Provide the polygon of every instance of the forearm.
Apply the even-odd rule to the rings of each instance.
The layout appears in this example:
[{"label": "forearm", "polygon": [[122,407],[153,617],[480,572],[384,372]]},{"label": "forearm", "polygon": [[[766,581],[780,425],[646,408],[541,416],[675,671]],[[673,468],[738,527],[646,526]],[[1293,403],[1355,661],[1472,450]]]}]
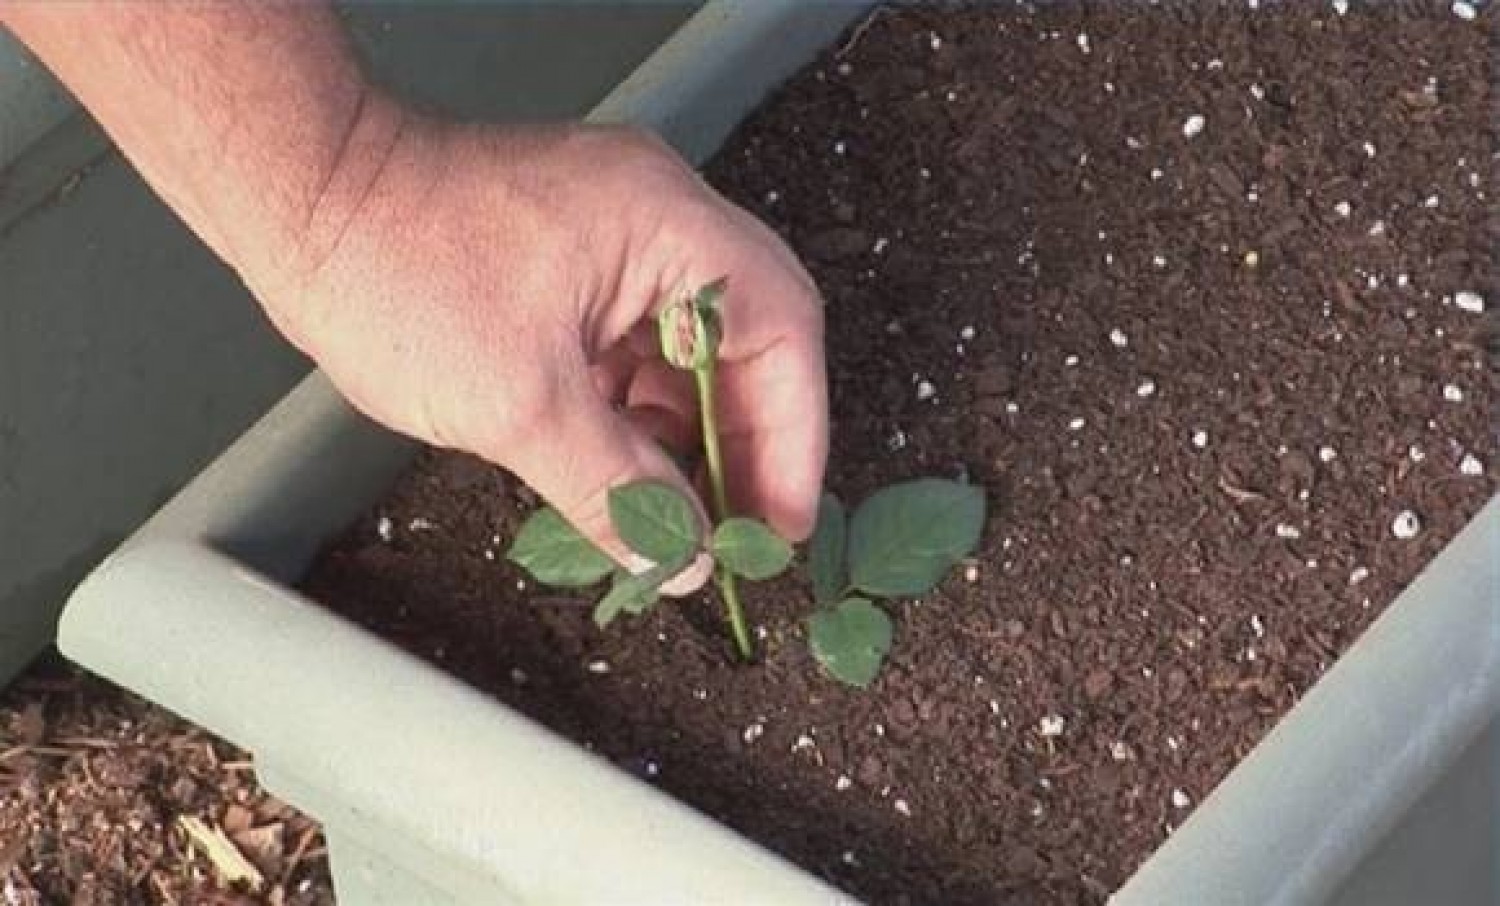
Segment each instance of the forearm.
[{"label": "forearm", "polygon": [[402,126],[399,111],[367,86],[332,10],[324,4],[212,3],[57,3],[52,0],[0,0],[0,19],[74,92],[145,178],[203,240],[253,284],[326,253],[373,180]]}]

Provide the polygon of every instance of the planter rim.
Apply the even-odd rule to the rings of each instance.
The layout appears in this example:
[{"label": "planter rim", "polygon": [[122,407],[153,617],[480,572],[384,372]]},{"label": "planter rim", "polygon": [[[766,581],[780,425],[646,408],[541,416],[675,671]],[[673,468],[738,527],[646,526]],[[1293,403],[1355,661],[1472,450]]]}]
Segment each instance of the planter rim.
[{"label": "planter rim", "polygon": [[[685,904],[724,901],[821,906],[856,903],[757,845],[421,660],[199,543],[158,540],[141,544],[108,561],[97,579],[111,599],[70,620],[69,649],[90,651],[89,665],[107,676],[128,675],[132,687],[252,750],[271,776],[357,807],[363,825],[335,828],[369,845],[404,840],[389,856],[418,873],[435,861],[494,886],[520,903]],[[172,652],[141,664],[140,650]],[[125,600],[150,603],[146,611],[116,605]]]}]

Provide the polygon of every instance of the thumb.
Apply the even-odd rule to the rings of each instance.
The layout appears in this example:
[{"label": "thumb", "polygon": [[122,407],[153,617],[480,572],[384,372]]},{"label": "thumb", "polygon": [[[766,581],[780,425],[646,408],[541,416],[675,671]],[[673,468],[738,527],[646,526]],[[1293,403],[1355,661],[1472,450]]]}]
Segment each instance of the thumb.
[{"label": "thumb", "polygon": [[[559,394],[540,423],[531,425],[524,436],[513,438],[509,449],[495,452],[494,460],[506,463],[565,517],[574,528],[627,570],[638,574],[656,565],[628,548],[614,529],[609,510],[610,490],[640,480],[659,480],[676,488],[694,505],[705,538],[709,523],[696,492],[654,438],[609,406],[591,386],[579,386]],[[678,597],[700,589],[712,572],[712,559],[705,553],[662,587],[662,593]]]}]

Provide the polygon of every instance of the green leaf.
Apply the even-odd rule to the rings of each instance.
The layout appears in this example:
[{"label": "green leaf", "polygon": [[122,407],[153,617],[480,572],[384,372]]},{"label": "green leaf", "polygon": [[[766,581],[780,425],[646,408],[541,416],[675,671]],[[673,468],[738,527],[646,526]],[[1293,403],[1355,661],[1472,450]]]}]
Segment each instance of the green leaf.
[{"label": "green leaf", "polygon": [[793,552],[790,545],[759,520],[742,517],[732,517],[720,524],[713,535],[711,550],[717,561],[733,573],[753,581],[769,579],[783,572],[791,562]]},{"label": "green leaf", "polygon": [[845,509],[840,499],[828,491],[821,496],[815,529],[809,545],[809,568],[816,602],[820,604],[832,604],[846,592],[848,581],[846,549],[848,521]]},{"label": "green leaf", "polygon": [[919,595],[931,590],[956,563],[975,549],[984,523],[985,501],[982,490],[964,483],[935,479],[921,479],[891,486],[872,495],[855,512],[850,523],[848,553],[852,586],[868,594],[883,596]]},{"label": "green leaf", "polygon": [[726,275],[704,285],[697,291],[694,302],[699,311],[717,313],[728,286],[728,276]]},{"label": "green leaf", "polygon": [[701,527],[697,513],[690,500],[673,486],[654,480],[643,480],[612,489],[609,493],[608,505],[613,525],[623,541],[636,553],[658,564],[676,560],[696,551],[700,547]]},{"label": "green leaf", "polygon": [[811,616],[809,626],[809,642],[814,657],[828,673],[841,682],[862,688],[867,687],[878,673],[892,642],[893,632],[892,623],[884,611],[863,598],[850,598],[833,607],[821,608]]},{"label": "green leaf", "polygon": [[614,566],[611,559],[580,534],[553,508],[545,507],[535,512],[523,525],[508,550],[507,558],[524,569],[540,583],[558,587],[581,587],[594,584],[608,575]]},{"label": "green leaf", "polygon": [[621,571],[615,571],[612,589],[596,605],[593,615],[594,623],[603,630],[624,611],[638,616],[645,613],[659,601],[659,587],[686,568],[692,561],[695,553],[691,552],[677,560],[657,565],[642,573],[634,575]]}]

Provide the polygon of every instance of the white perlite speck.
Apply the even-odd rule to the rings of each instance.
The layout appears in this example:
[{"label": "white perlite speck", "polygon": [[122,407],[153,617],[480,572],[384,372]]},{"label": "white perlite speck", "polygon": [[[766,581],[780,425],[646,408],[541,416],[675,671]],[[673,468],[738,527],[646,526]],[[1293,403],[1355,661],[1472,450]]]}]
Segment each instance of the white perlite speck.
[{"label": "white perlite speck", "polygon": [[1085,33],[1079,33],[1076,38],[1077,45],[1082,53],[1087,54],[1091,51],[1089,36]]},{"label": "white perlite speck", "polygon": [[1319,460],[1325,463],[1330,463],[1336,459],[1338,455],[1337,451],[1333,446],[1325,445],[1319,448],[1318,453]]},{"label": "white perlite speck", "polygon": [[1410,444],[1408,450],[1408,456],[1411,461],[1415,463],[1419,463],[1425,460],[1426,454],[1422,447],[1416,444]]},{"label": "white perlite speck", "polygon": [[760,722],[756,722],[749,725],[743,730],[742,735],[743,742],[747,745],[753,744],[763,736],[765,729],[764,724]]},{"label": "white perlite speck", "polygon": [[929,35],[929,46],[932,51],[937,51],[941,49],[943,42],[941,37],[933,31]]},{"label": "white perlite speck", "polygon": [[1275,533],[1278,538],[1292,540],[1301,538],[1301,531],[1295,526],[1285,523],[1279,523],[1275,528]]},{"label": "white perlite speck", "polygon": [[611,670],[611,666],[608,661],[601,659],[596,659],[588,663],[586,669],[591,673],[598,675],[608,674]]},{"label": "white perlite speck", "polygon": [[1205,449],[1209,442],[1209,436],[1207,431],[1200,429],[1194,432],[1191,438],[1191,442],[1193,446],[1199,449]]},{"label": "white perlite speck", "polygon": [[972,326],[964,326],[959,333],[960,339],[966,341],[972,341],[976,335],[976,329]]},{"label": "white perlite speck", "polygon": [[1352,213],[1352,205],[1347,201],[1340,201],[1334,205],[1335,212],[1341,217],[1346,218],[1350,217]]},{"label": "white perlite speck", "polygon": [[836,790],[842,792],[851,789],[853,785],[852,779],[847,776],[842,774],[837,777],[834,785]]},{"label": "white perlite speck", "polygon": [[1464,311],[1471,313],[1483,313],[1485,309],[1485,300],[1479,293],[1469,290],[1457,292],[1453,298],[1455,306]]},{"label": "white perlite speck", "polygon": [[920,401],[924,401],[932,399],[936,396],[936,387],[929,381],[923,380],[918,383],[916,390],[916,398]]},{"label": "white perlite speck", "polygon": [[1252,615],[1249,619],[1249,624],[1253,634],[1258,639],[1264,638],[1265,634],[1265,627],[1261,618],[1257,615]]},{"label": "white perlite speck", "polygon": [[392,541],[394,530],[394,522],[388,517],[383,516],[378,520],[376,528],[377,534],[381,540],[388,543]]},{"label": "white perlite speck", "polygon": [[894,810],[903,816],[910,817],[912,813],[909,805],[906,800],[898,798],[893,803]]},{"label": "white perlite speck", "polygon": [[1394,519],[1391,525],[1391,531],[1394,537],[1400,540],[1409,540],[1416,537],[1421,532],[1421,523],[1419,517],[1413,512],[1409,510],[1403,510]]},{"label": "white perlite speck", "polygon": [[1081,417],[1075,417],[1068,422],[1068,429],[1071,431],[1078,431],[1084,428],[1086,424],[1086,420]]},{"label": "white perlite speck", "polygon": [[1454,384],[1448,384],[1443,387],[1442,394],[1445,401],[1456,403],[1461,402],[1465,399],[1463,390]]},{"label": "white perlite speck", "polygon": [[1470,477],[1476,477],[1484,474],[1484,467],[1482,462],[1472,453],[1466,453],[1459,465],[1459,470],[1462,475]]},{"label": "white perlite speck", "polygon": [[1054,738],[1062,735],[1065,728],[1065,720],[1061,715],[1051,714],[1041,718],[1038,725],[1040,735],[1046,738]]},{"label": "white perlite speck", "polygon": [[1187,793],[1179,788],[1175,788],[1171,794],[1171,803],[1173,807],[1180,810],[1188,808],[1191,804],[1191,799]]},{"label": "white perlite speck", "polygon": [[1112,345],[1117,348],[1125,348],[1129,344],[1128,336],[1118,328],[1110,330],[1109,339]]},{"label": "white perlite speck", "polygon": [[1125,761],[1130,759],[1132,753],[1128,745],[1122,741],[1116,741],[1111,743],[1109,749],[1111,758],[1116,761]]},{"label": "white perlite speck", "polygon": [[1338,15],[1342,16],[1346,15],[1349,9],[1349,4],[1348,0],[1333,0],[1332,6],[1334,10]]},{"label": "white perlite speck", "polygon": [[1473,21],[1477,16],[1477,9],[1473,4],[1462,0],[1458,0],[1451,5],[1451,12],[1460,19],[1467,21]]},{"label": "white perlite speck", "polygon": [[1249,91],[1256,100],[1263,100],[1265,96],[1265,89],[1259,83],[1252,83],[1249,87]]},{"label": "white perlite speck", "polygon": [[1365,141],[1362,146],[1363,151],[1367,157],[1374,158],[1377,152],[1376,146],[1371,142]]},{"label": "white perlite speck", "polygon": [[1200,114],[1192,114],[1184,122],[1182,128],[1183,135],[1188,138],[1193,138],[1202,132],[1206,125],[1206,118]]},{"label": "white perlite speck", "polygon": [[1145,398],[1152,396],[1156,390],[1156,385],[1153,379],[1148,378],[1143,380],[1137,387],[1135,392],[1138,397]]},{"label": "white perlite speck", "polygon": [[1371,572],[1367,567],[1361,566],[1356,566],[1351,572],[1349,578],[1349,583],[1351,586],[1360,584],[1370,577]]}]

